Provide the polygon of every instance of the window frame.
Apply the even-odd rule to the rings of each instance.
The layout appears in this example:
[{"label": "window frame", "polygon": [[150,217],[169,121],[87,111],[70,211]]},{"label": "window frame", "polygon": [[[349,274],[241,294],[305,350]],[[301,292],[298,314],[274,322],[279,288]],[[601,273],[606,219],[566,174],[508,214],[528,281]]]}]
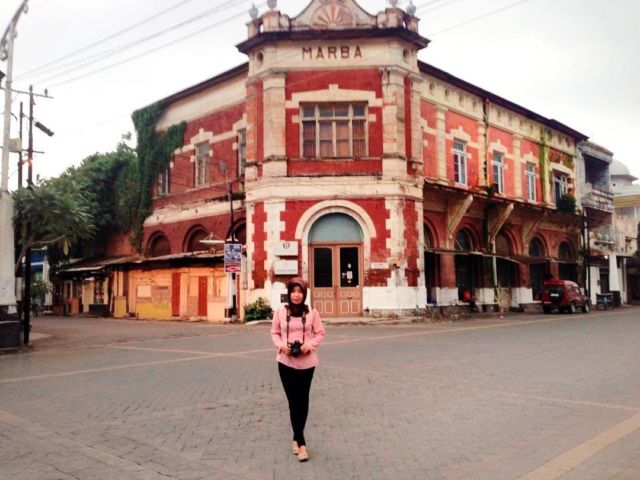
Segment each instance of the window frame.
[{"label": "window frame", "polygon": [[493,153],[492,163],[493,183],[498,185],[498,189],[497,193],[503,195],[504,193],[504,169],[505,165],[504,158],[504,153],[495,151]]},{"label": "window frame", "polygon": [[[209,142],[204,142],[196,145],[196,152],[194,166],[194,188],[202,188],[207,186],[209,174],[209,161],[211,149]],[[207,146],[206,155],[201,155],[200,147]]]},{"label": "window frame", "polygon": [[563,172],[554,171],[554,196],[555,204],[557,205],[562,197],[563,196],[569,194],[569,175]]},{"label": "window frame", "polygon": [[[309,160],[328,159],[368,158],[369,154],[369,137],[368,106],[367,102],[352,101],[354,102],[320,102],[300,104],[300,158]],[[338,155],[338,145],[341,139],[338,135],[338,129],[337,124],[348,123],[348,155]],[[322,154],[322,142],[328,141],[321,138],[321,124],[331,123],[331,155]],[[313,125],[314,155],[307,155],[305,149],[305,124]],[[363,122],[363,137],[356,137],[354,126],[356,122]],[[364,154],[355,156],[355,147],[356,141],[364,143]],[[331,107],[333,112],[331,116],[321,116],[321,107]],[[336,107],[347,107],[348,111],[347,115],[336,115]],[[355,115],[354,107],[363,107],[363,115]],[[313,108],[313,116],[305,116],[305,109]]]},{"label": "window frame", "polygon": [[158,175],[157,184],[157,196],[167,196],[170,192],[170,166],[165,169]]},{"label": "window frame", "polygon": [[[468,154],[466,150],[467,146],[467,142],[459,139],[453,139],[453,151],[454,173],[454,182],[460,185],[468,186],[468,173],[467,169],[468,165]],[[462,145],[461,149],[457,148],[457,144]],[[461,171],[463,175],[460,175]]]},{"label": "window frame", "polygon": [[525,168],[525,175],[527,187],[527,199],[533,202],[537,201],[536,182],[536,164],[528,162]]}]

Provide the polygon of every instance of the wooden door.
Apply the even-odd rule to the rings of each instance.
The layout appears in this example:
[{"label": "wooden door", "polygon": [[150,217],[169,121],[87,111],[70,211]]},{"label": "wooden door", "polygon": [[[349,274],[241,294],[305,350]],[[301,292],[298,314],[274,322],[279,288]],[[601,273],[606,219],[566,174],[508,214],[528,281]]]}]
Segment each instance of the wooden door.
[{"label": "wooden door", "polygon": [[198,277],[198,316],[203,317],[207,317],[207,277],[200,276],[202,277]]},{"label": "wooden door", "polygon": [[322,245],[311,247],[311,258],[312,262],[311,275],[312,304],[322,316],[329,317],[362,316],[362,270],[361,245]]},{"label": "wooden door", "polygon": [[172,275],[172,316],[180,316],[180,280],[181,274],[173,272]]}]

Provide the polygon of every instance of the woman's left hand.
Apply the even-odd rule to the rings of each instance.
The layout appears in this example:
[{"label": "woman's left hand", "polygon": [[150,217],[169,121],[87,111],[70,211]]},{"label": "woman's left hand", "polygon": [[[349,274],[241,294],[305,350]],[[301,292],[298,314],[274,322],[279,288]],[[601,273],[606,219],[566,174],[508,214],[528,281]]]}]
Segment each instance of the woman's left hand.
[{"label": "woman's left hand", "polygon": [[303,354],[307,354],[311,352],[311,346],[306,343],[305,343],[301,345],[301,351]]}]

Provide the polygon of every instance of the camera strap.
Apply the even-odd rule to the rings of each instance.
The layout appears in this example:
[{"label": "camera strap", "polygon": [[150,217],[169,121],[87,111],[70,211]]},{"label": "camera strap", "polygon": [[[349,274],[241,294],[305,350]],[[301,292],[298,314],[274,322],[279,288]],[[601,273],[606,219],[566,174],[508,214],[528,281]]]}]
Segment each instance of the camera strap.
[{"label": "camera strap", "polygon": [[[286,313],[287,311],[286,320],[286,343],[289,344],[289,324],[291,320],[290,311],[288,306],[286,306]],[[305,307],[302,314],[302,315],[303,335],[302,343],[304,344],[305,340],[306,320],[306,316],[308,312],[308,310],[306,306]]]}]

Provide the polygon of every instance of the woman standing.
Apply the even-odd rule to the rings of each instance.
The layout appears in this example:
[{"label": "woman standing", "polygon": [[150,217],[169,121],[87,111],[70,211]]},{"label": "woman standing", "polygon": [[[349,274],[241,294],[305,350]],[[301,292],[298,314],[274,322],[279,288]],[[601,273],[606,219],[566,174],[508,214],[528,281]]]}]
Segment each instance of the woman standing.
[{"label": "woman standing", "polygon": [[293,441],[292,446],[293,452],[301,462],[308,460],[309,456],[304,436],[304,430],[308,414],[310,388],[315,368],[318,363],[317,348],[324,338],[325,332],[321,319],[316,309],[310,311],[305,302],[307,294],[307,282],[299,277],[295,277],[287,284],[288,303],[279,307],[274,313],[271,331],[272,340],[278,351],[277,356],[278,368],[283,387],[287,397],[293,434]]}]

